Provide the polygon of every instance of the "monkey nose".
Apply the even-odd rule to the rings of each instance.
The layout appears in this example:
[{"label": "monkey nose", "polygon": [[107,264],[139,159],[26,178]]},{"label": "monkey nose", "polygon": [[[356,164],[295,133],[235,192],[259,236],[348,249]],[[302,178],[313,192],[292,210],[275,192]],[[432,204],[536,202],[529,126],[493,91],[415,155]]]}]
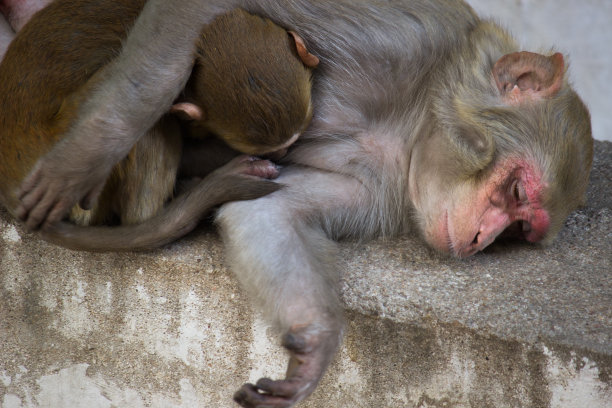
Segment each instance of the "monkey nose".
[{"label": "monkey nose", "polygon": [[498,225],[494,226],[488,225],[482,225],[473,238],[470,244],[466,248],[464,256],[468,256],[472,255],[477,252],[481,251],[494,242],[505,231],[509,224],[504,225]]}]

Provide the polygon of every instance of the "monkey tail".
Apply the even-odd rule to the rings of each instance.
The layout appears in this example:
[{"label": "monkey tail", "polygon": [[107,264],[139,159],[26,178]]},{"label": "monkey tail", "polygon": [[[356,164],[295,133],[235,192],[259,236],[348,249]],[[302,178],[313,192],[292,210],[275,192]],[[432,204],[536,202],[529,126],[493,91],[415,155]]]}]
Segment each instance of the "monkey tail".
[{"label": "monkey tail", "polygon": [[63,221],[45,227],[41,233],[42,238],[47,241],[71,249],[97,252],[120,251],[141,251],[154,249],[169,243],[185,235],[193,230],[204,216],[217,206],[230,201],[252,200],[271,193],[280,189],[283,185],[268,180],[248,178],[243,176],[229,175],[210,183],[205,179],[196,186],[173,199],[159,214],[139,224],[115,226],[79,226]]}]

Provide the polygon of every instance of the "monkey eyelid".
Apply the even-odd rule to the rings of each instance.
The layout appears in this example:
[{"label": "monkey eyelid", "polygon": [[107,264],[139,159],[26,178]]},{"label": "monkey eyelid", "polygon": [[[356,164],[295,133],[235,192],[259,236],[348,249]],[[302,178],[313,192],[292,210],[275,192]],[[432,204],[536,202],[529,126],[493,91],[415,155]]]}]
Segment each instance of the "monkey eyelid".
[{"label": "monkey eyelid", "polygon": [[517,202],[521,204],[525,204],[528,203],[528,197],[524,187],[523,184],[520,179],[514,179],[511,185],[510,192],[512,196]]}]

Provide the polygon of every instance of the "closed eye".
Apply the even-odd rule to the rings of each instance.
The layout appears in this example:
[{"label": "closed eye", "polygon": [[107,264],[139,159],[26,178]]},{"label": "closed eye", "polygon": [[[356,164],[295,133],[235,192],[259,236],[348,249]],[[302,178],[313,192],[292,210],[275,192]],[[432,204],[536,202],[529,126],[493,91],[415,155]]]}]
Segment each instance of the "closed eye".
[{"label": "closed eye", "polygon": [[511,193],[513,197],[518,203],[523,204],[527,203],[528,202],[528,198],[522,182],[519,180],[515,180],[512,184],[511,189]]}]

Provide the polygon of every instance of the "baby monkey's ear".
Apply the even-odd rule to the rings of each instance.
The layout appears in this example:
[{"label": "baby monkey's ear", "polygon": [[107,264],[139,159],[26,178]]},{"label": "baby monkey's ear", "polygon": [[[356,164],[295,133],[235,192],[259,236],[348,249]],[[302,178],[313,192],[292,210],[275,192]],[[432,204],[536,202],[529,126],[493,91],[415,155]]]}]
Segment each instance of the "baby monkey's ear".
[{"label": "baby monkey's ear", "polygon": [[320,63],[319,58],[312,54],[308,51],[303,40],[296,32],[292,31],[288,31],[288,33],[293,39],[295,43],[298,55],[302,61],[305,65],[311,68],[315,68]]},{"label": "baby monkey's ear", "polygon": [[204,110],[199,106],[193,103],[189,102],[177,102],[170,108],[170,113],[178,116],[181,120],[191,121],[195,120],[199,121],[204,120],[206,116]]}]

